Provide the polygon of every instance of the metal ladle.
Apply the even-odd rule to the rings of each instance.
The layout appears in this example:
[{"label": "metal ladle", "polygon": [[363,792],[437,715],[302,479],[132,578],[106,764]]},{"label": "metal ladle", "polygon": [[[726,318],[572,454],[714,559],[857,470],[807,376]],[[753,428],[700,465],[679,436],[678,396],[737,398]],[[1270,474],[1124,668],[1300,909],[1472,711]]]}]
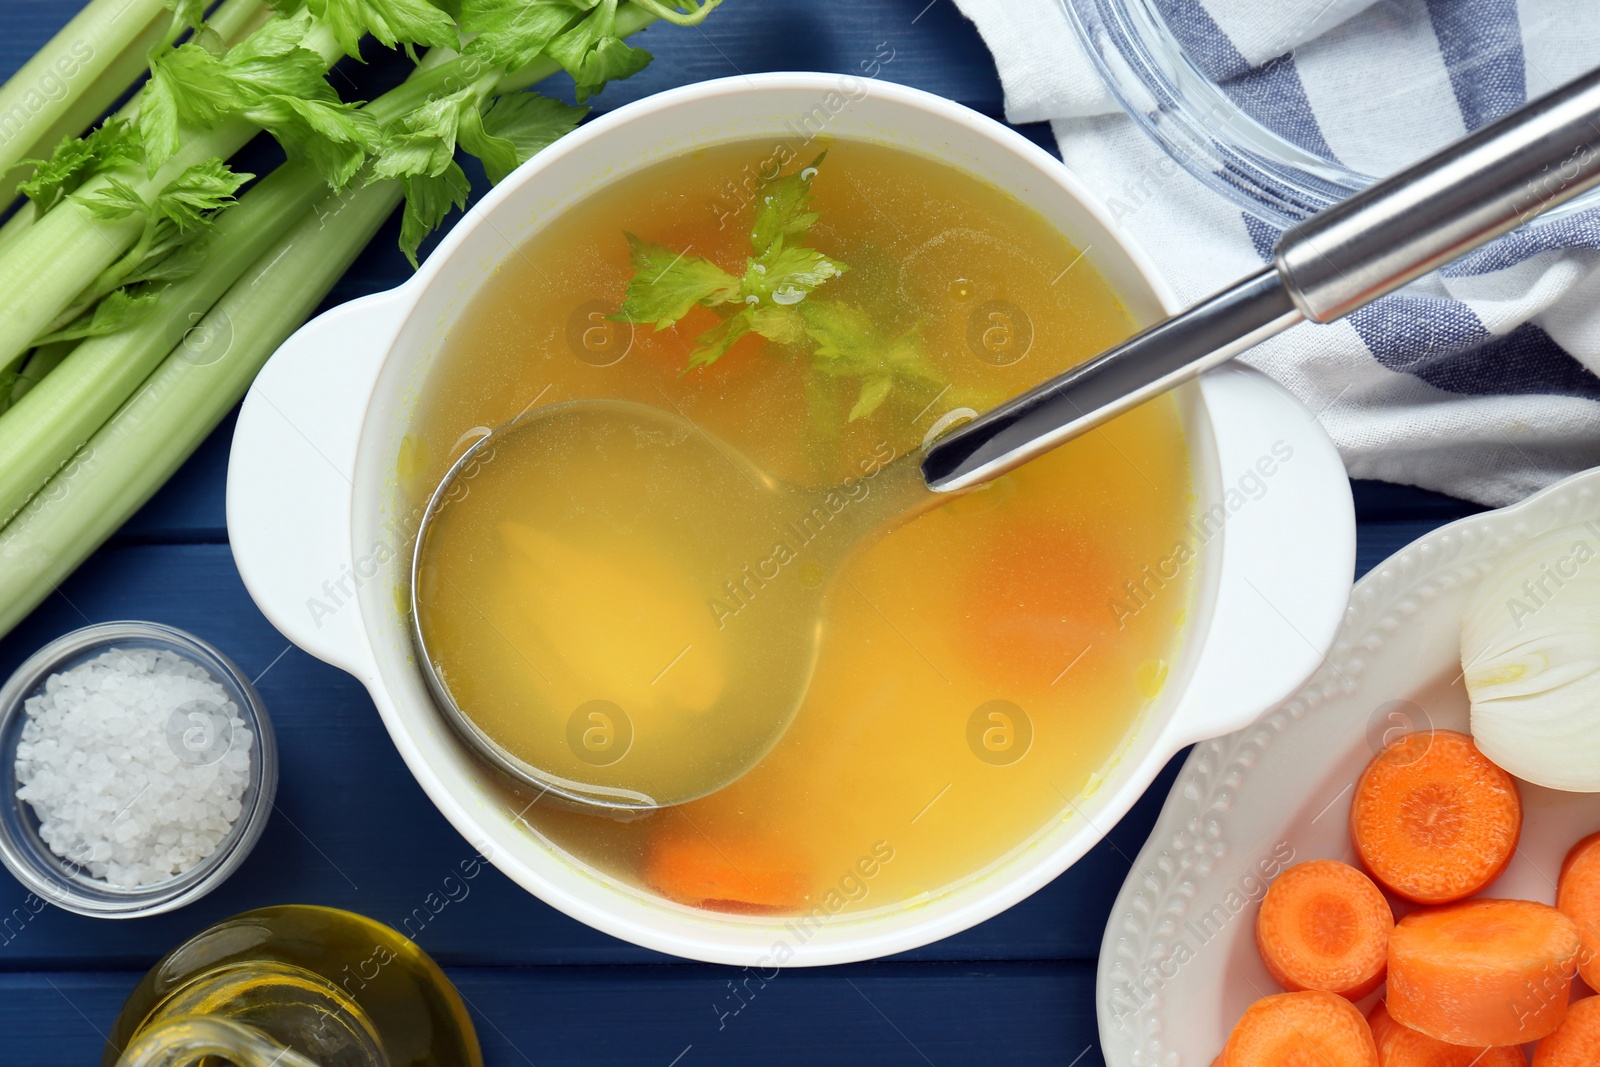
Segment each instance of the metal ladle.
[{"label": "metal ladle", "polygon": [[[412,565],[413,636],[430,690],[452,726],[476,752],[517,779],[581,804],[616,809],[647,809],[690,801],[728,785],[758,763],[787,729],[808,686],[818,647],[820,607],[833,575],[857,547],[949,497],[997,477],[1302,321],[1330,323],[1600,184],[1600,71],[1594,71],[1283,233],[1266,269],[953,430],[916,453],[899,457],[838,488],[818,490],[783,485],[678,415],[643,405],[612,401],[575,401],[534,410],[482,437],[449,469],[424,510]],[[692,547],[699,523],[716,525],[731,563],[764,556],[771,529],[738,527],[737,514],[828,514],[794,569],[742,580],[751,595],[717,631],[723,662],[761,665],[732,673],[714,701],[649,759],[600,763],[554,744],[536,766],[458,706],[443,666],[429,652],[418,595],[429,539],[439,515],[489,449],[531,449],[557,469],[630,444],[679,472],[694,470],[702,504],[726,510],[707,515],[685,504],[675,522]],[[580,511],[588,484],[568,482],[560,490]],[[643,507],[651,486],[634,487]]]}]

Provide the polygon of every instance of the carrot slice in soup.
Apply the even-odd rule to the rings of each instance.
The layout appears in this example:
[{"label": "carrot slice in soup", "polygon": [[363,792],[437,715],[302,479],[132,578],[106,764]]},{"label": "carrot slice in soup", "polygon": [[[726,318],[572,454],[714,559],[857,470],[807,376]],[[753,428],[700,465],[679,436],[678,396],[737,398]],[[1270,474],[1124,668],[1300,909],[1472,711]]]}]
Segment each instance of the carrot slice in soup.
[{"label": "carrot slice in soup", "polygon": [[796,909],[805,905],[810,881],[799,864],[790,856],[772,847],[749,841],[714,840],[696,833],[675,831],[653,839],[644,864],[644,879],[661,894],[680,903],[714,910],[759,912]]},{"label": "carrot slice in soup", "polygon": [[1558,882],[1557,907],[1578,926],[1582,943],[1578,967],[1580,975],[1592,988],[1600,989],[1600,832],[1583,838],[1570,850],[1563,863]]},{"label": "carrot slice in soup", "polygon": [[1482,1047],[1516,1045],[1544,1037],[1558,1027],[1564,1018],[1579,947],[1579,932],[1571,920],[1550,905],[1516,900],[1476,900],[1416,912],[1399,921],[1390,937],[1386,1007],[1395,1022],[1450,1044]]},{"label": "carrot slice in soup", "polygon": [[1268,996],[1252,1004],[1231,1033],[1221,1058],[1225,1067],[1378,1067],[1377,1050],[1366,1020],[1347,999],[1321,991],[1301,991]]},{"label": "carrot slice in soup", "polygon": [[1351,832],[1356,849],[1376,881],[1399,895],[1424,905],[1456,901],[1479,891],[1501,873],[1514,853],[1521,832],[1522,806],[1514,778],[1482,755],[1469,736],[1454,731],[1424,731],[1403,736],[1372,760],[1357,783],[1351,809]]},{"label": "carrot slice in soup", "polygon": [[1533,1067],[1593,1067],[1600,1062],[1600,997],[1589,997],[1571,1004],[1565,1019],[1557,1030],[1539,1042],[1533,1061]]},{"label": "carrot slice in soup", "polygon": [[1528,1061],[1519,1046],[1507,1046],[1485,1048],[1447,1044],[1394,1021],[1388,1014],[1382,1001],[1369,1013],[1368,1022],[1372,1028],[1379,1055],[1380,1067],[1528,1067]]},{"label": "carrot slice in soup", "polygon": [[1395,919],[1384,895],[1363,872],[1334,860],[1313,860],[1289,868],[1274,881],[1264,898],[1257,918],[1256,935],[1258,950],[1275,980],[1288,991],[1317,989],[1355,1000],[1369,994],[1381,983],[1387,963],[1387,941]]}]

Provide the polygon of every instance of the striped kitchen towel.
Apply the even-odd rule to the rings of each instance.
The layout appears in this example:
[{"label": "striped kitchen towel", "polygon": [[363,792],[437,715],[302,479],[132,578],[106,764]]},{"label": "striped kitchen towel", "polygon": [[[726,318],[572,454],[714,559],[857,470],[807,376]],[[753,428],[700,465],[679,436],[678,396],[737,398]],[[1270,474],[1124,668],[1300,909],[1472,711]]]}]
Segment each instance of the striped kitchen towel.
[{"label": "striped kitchen towel", "polygon": [[[1351,475],[1426,487],[1495,506],[1507,503],[1600,460],[1600,208],[1527,232],[1520,231],[1336,324],[1299,326],[1242,357],[1282,382],[1315,412],[1341,451]],[[1386,173],[1600,64],[1600,3],[1539,0],[1153,0],[1193,61],[1240,105],[1289,140],[1368,173]],[[1277,233],[1187,174],[1119,109],[1074,34],[1060,0],[956,0],[995,54],[1012,123],[1051,121],[1064,160],[1102,200],[1118,226],[1147,250],[1183,301],[1192,302],[1255,270],[1268,258]],[[1406,71],[1404,108],[1388,97],[1396,70]]]}]

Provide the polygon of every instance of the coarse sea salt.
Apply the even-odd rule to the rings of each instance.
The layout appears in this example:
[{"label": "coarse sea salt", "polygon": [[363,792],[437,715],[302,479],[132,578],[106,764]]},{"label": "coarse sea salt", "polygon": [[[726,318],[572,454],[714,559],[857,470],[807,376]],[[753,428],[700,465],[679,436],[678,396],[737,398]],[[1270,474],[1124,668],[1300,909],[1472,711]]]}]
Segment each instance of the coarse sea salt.
[{"label": "coarse sea salt", "polygon": [[163,882],[188,871],[216,851],[241,813],[255,739],[227,690],[198,664],[169,650],[114,649],[48,678],[41,691],[23,702],[27,717],[16,755],[17,796],[31,805],[40,822],[40,836],[55,854],[111,885],[129,889]]}]

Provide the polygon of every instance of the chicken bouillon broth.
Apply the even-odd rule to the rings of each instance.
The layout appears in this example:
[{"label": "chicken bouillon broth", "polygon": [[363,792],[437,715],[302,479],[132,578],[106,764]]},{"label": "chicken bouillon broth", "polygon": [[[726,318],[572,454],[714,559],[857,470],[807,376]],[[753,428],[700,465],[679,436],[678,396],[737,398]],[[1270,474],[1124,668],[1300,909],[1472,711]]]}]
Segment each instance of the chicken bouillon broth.
[{"label": "chicken bouillon broth", "polygon": [[[504,748],[538,766],[651,770],[694,748],[698,718],[711,706],[756,706],[775,692],[801,698],[788,729],[752,771],[705,797],[628,821],[536,802],[522,812],[526,827],[603,872],[688,905],[761,913],[827,912],[902,902],[976,872],[1064,817],[1094,786],[1164,682],[1191,596],[1192,567],[1149,580],[1184,537],[1194,500],[1177,404],[1164,396],[982,488],[900,525],[834,565],[818,540],[950,411],[988,408],[1131,334],[1135,324],[1090,260],[1027,206],[959,170],[917,154],[840,139],[821,152],[752,141],[720,146],[647,167],[587,196],[509,255],[451,327],[399,455],[400,486],[414,507],[477,438],[531,408],[584,398],[624,401],[681,416],[694,431],[635,432],[628,448],[604,446],[557,470],[531,448],[497,447],[429,539],[419,618],[457,704]],[[761,617],[808,610],[787,632],[816,637],[815,660],[763,642]],[[808,518],[784,512],[770,486],[836,488]],[[674,462],[668,445],[694,436],[729,459],[719,470]],[[817,602],[784,591],[817,588]]]}]

